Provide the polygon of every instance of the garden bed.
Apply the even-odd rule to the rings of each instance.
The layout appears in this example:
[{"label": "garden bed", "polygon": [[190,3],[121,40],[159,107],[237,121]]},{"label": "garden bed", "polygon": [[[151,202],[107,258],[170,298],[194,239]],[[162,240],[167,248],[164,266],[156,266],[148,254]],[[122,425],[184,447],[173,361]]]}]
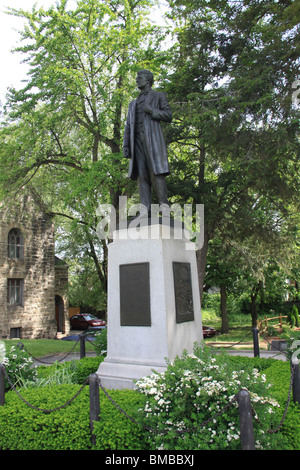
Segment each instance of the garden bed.
[{"label": "garden bed", "polygon": [[[77,394],[86,377],[97,370],[100,358],[85,358],[77,363],[76,384],[55,384],[38,387],[29,386],[19,390],[25,402],[13,391],[7,392],[5,405],[0,408],[0,449],[37,450],[153,450],[157,449],[174,450],[195,450],[240,449],[238,409],[229,402],[243,384],[253,393],[253,406],[260,421],[253,421],[257,448],[277,450],[300,450],[300,407],[291,401],[284,421],[275,434],[268,434],[268,429],[274,429],[281,422],[287,403],[290,381],[290,364],[279,360],[237,356],[224,354],[214,355],[206,347],[202,354],[183,356],[168,367],[168,373],[161,379],[155,376],[140,383],[139,390],[120,390],[104,393],[100,389],[100,420],[94,423],[95,444],[91,445],[89,421],[89,387],[85,386],[77,397],[67,406],[62,409],[61,405]],[[49,377],[54,370],[68,368],[70,364],[38,368],[40,377]],[[36,408],[51,409],[46,415]],[[159,430],[159,434],[149,432],[148,427]],[[226,412],[220,413],[225,405]],[[26,402],[34,406],[30,408]]]}]

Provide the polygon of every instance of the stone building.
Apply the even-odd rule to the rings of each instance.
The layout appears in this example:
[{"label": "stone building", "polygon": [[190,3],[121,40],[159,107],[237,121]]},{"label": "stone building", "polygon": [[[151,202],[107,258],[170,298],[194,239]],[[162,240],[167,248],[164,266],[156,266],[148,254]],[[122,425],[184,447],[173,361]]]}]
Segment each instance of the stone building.
[{"label": "stone building", "polygon": [[37,203],[31,195],[24,195],[16,201],[2,204],[0,208],[0,338],[24,338],[28,339],[39,338],[56,338],[61,334],[69,332],[68,300],[67,296],[68,266],[61,262],[55,255],[55,233],[53,220]]}]

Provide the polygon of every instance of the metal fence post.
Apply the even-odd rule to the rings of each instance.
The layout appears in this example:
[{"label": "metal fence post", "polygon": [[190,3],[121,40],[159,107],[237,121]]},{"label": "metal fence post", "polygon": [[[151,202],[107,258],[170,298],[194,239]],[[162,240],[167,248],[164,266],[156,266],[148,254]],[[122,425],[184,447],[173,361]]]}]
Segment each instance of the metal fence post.
[{"label": "metal fence post", "polygon": [[94,421],[99,421],[100,419],[100,405],[99,388],[98,379],[96,374],[91,374],[89,378],[89,385],[90,407],[90,423],[91,437],[91,441],[92,445],[95,445],[96,441],[96,437],[93,433],[94,424]]},{"label": "metal fence post", "polygon": [[237,395],[237,398],[239,406],[240,430],[240,436],[241,440],[242,450],[255,450],[254,436],[252,416],[252,408],[250,399],[250,395],[248,391],[242,388]]},{"label": "metal fence post", "polygon": [[293,387],[293,401],[296,403],[300,404],[300,377],[299,364],[299,360],[296,356],[292,356],[291,361],[291,367],[294,367]]},{"label": "metal fence post", "polygon": [[80,342],[80,359],[84,358],[85,356],[85,337],[82,335],[79,336]]},{"label": "metal fence post", "polygon": [[258,334],[259,332],[256,326],[252,329],[253,335],[254,353],[254,357],[258,357],[260,356],[259,345],[259,338]]},{"label": "metal fence post", "polygon": [[3,406],[5,403],[5,382],[4,365],[2,364],[0,364],[0,406]]}]

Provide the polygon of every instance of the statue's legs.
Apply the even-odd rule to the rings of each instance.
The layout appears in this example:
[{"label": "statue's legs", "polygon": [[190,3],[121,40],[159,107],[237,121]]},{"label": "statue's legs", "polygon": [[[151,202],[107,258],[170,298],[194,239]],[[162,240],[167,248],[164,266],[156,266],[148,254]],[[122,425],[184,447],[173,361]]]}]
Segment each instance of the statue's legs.
[{"label": "statue's legs", "polygon": [[140,198],[140,202],[146,207],[149,214],[151,210],[152,195],[151,194],[153,188],[157,198],[159,205],[169,205],[167,194],[167,189],[166,180],[164,175],[155,175],[152,170],[150,162],[147,154],[147,150],[143,144],[143,142],[139,137],[135,141],[135,153],[136,161],[138,169],[138,182]]}]

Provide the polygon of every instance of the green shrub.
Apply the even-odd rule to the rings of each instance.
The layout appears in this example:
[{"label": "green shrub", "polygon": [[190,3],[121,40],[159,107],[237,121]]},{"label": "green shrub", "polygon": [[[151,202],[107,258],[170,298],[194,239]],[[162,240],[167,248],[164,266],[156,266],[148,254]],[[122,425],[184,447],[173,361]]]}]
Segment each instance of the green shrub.
[{"label": "green shrub", "polygon": [[[70,404],[63,408],[46,414],[30,407],[23,402],[15,392],[11,391],[6,394],[5,406],[0,407],[0,450],[91,450],[91,444],[89,422],[89,389],[87,385]],[[116,408],[100,390],[100,421],[94,422],[94,433],[96,437],[96,444],[94,448],[98,450],[123,449],[142,450],[147,448],[147,438],[148,432],[125,416]],[[54,409],[64,404],[73,397],[81,388],[77,385],[61,385],[36,389],[22,390],[22,397],[35,407],[50,410]],[[134,414],[137,409],[143,406],[143,397],[137,392],[133,390],[119,390],[109,392],[113,399],[130,415]]]},{"label": "green shrub", "polygon": [[107,328],[105,328],[99,333],[95,336],[94,346],[96,350],[97,355],[100,356],[104,356],[104,358],[107,354]]},{"label": "green shrub", "polygon": [[[254,420],[255,441],[259,441],[259,448],[270,449],[300,450],[300,406],[291,400],[285,420],[276,435],[266,432],[277,427],[284,415],[290,384],[290,364],[281,360],[225,355],[214,356],[205,348],[203,352],[195,351],[196,355],[184,355],[170,364],[165,374],[140,381],[139,390],[108,390],[109,395],[129,417],[124,415],[100,389],[100,421],[94,422],[95,445],[92,449],[101,450],[150,450],[158,448],[174,450],[205,449],[240,449],[238,411],[236,404],[223,411],[223,407],[240,388],[246,386],[251,393],[252,405],[260,421]],[[89,423],[89,388],[87,385],[71,403],[62,409],[47,414],[27,406],[13,390],[5,394],[5,405],[0,408],[0,449],[21,450],[90,450],[91,446]],[[73,397],[81,387],[77,385],[56,385],[21,390],[22,397],[36,407],[50,410],[61,406]],[[78,361],[75,369],[78,373],[77,380],[83,383],[88,376],[97,370],[102,358],[87,358]],[[71,368],[71,364],[41,367],[39,377],[49,378],[55,370],[60,371],[65,367]],[[161,435],[147,431],[145,427],[169,432]],[[188,427],[197,427],[197,432],[185,432]],[[271,398],[276,399],[281,406],[277,408]],[[203,428],[202,422],[214,416]],[[184,430],[182,434],[177,433],[173,427]]]},{"label": "green shrub", "polygon": [[293,305],[293,306],[292,310],[288,311],[287,318],[288,316],[287,321],[289,323],[292,328],[297,327],[299,327],[300,322],[299,321],[299,314],[296,305]]},{"label": "green shrub", "polygon": [[197,348],[194,355],[185,354],[175,359],[173,363],[168,365],[167,371],[163,374],[155,374],[138,382],[138,390],[145,395],[147,399],[144,409],[144,423],[164,433],[154,435],[155,444],[157,449],[171,450],[218,450],[223,449],[236,450],[240,449],[239,422],[238,404],[234,402],[226,411],[221,412],[238,392],[242,388],[247,388],[260,422],[254,421],[256,448],[263,449],[271,449],[284,448],[284,435],[272,435],[267,432],[275,421],[278,404],[271,396],[267,386],[265,376],[253,367],[253,362],[241,361],[242,367],[236,367],[237,362],[226,356],[213,356],[209,350]]},{"label": "green shrub", "polygon": [[[94,433],[97,440],[95,448],[99,450],[148,450],[151,446],[151,440],[149,440],[149,432],[144,429],[141,425],[137,424],[127,417],[101,392],[100,399],[100,413],[101,417],[100,421],[94,423]],[[123,410],[127,413],[130,418],[138,417],[138,409],[142,408],[144,404],[144,397],[135,390],[108,390],[109,395],[118,405]]]},{"label": "green shrub", "polygon": [[104,359],[104,357],[102,356],[97,356],[95,357],[86,357],[77,362],[77,366],[75,370],[76,383],[81,384],[83,384],[85,381],[91,374],[96,373],[100,364]]},{"label": "green shrub", "polygon": [[298,327],[300,326],[299,313],[297,308],[296,305],[294,305],[292,310],[294,319],[295,319],[295,326]]},{"label": "green shrub", "polygon": [[300,405],[296,404],[292,401],[289,406],[287,415],[284,421],[282,428],[282,434],[288,439],[288,443],[285,450],[300,450]]},{"label": "green shrub", "polygon": [[[0,407],[0,449],[7,450],[69,450],[90,449],[89,418],[89,406],[88,387],[86,387],[72,403],[64,408],[47,414],[32,408],[23,402],[15,392],[11,391],[6,394],[4,406]],[[22,396],[31,404],[39,408],[50,410],[61,406],[74,396],[79,391],[79,386],[73,385],[61,385],[59,386],[22,390]]]},{"label": "green shrub", "polygon": [[[276,360],[265,372],[268,382],[273,384],[272,390],[275,397],[281,405],[281,417],[278,412],[278,424],[287,404],[289,390],[291,377],[290,361],[282,361]],[[281,429],[281,434],[285,436],[288,440],[286,449],[300,450],[300,405],[293,402],[293,397],[291,394],[291,400],[289,404],[287,414]]]},{"label": "green shrub", "polygon": [[256,357],[238,356],[234,356],[226,355],[226,363],[228,364],[230,363],[232,367],[236,368],[237,370],[247,368],[255,368],[260,372],[264,371],[270,367],[278,362],[278,360],[271,358]]}]

